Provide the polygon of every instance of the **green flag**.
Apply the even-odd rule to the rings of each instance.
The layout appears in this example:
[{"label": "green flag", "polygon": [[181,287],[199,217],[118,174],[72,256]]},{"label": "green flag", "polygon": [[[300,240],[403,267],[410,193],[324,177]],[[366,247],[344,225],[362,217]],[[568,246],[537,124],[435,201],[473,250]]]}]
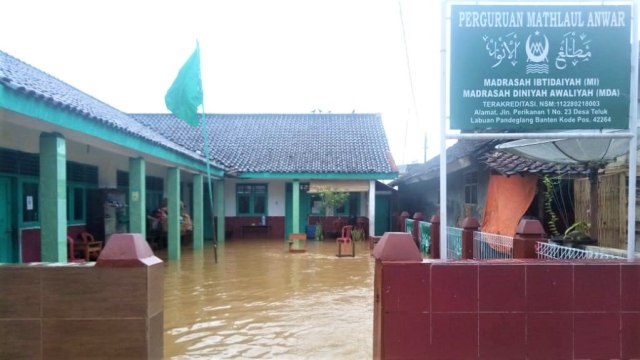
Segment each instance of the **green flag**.
[{"label": "green flag", "polygon": [[165,103],[168,109],[177,117],[193,126],[198,126],[199,121],[198,116],[197,109],[203,102],[203,97],[202,84],[200,70],[200,57],[199,44],[186,62],[182,67],[173,83],[165,95]]}]

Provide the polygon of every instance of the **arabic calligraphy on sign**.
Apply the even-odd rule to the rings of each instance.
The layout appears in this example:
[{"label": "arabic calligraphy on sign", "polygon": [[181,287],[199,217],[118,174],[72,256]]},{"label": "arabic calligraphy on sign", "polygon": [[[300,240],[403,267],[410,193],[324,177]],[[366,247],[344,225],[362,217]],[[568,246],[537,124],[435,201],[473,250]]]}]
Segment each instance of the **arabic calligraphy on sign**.
[{"label": "arabic calligraphy on sign", "polygon": [[[580,63],[589,61],[592,55],[590,48],[590,39],[585,33],[577,34],[574,30],[564,34],[555,57],[555,66],[558,70],[562,70],[566,68],[570,65],[574,67],[579,65]],[[495,68],[504,64],[508,64],[514,67],[518,64],[518,52],[522,48],[517,33],[511,32],[503,36],[500,36],[496,38],[485,35],[482,37],[485,44],[485,49],[490,58],[495,61],[491,67]],[[548,73],[548,58],[550,50],[552,47],[547,36],[537,30],[526,38],[524,49],[527,60],[526,73]]]},{"label": "arabic calligraphy on sign", "polygon": [[494,68],[498,66],[506,59],[514,67],[517,63],[517,51],[520,44],[515,33],[511,32],[503,37],[500,37],[496,40],[485,35],[483,39],[485,42],[485,48],[488,52],[489,56],[493,58],[497,62],[491,67]]},{"label": "arabic calligraphy on sign", "polygon": [[583,33],[577,36],[575,30],[564,34],[563,39],[561,42],[560,49],[556,58],[555,65],[557,69],[562,70],[566,68],[568,64],[575,66],[582,62],[590,61],[591,55],[589,43],[592,42],[588,39],[587,35]]}]

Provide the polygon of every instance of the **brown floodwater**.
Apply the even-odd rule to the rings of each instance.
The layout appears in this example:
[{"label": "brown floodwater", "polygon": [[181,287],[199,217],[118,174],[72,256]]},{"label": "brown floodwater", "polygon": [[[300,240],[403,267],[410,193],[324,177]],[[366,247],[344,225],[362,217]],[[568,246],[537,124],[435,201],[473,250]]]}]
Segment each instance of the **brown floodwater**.
[{"label": "brown floodwater", "polygon": [[[218,246],[218,263],[214,262],[212,243],[205,243],[205,251],[195,253],[183,246],[181,262],[166,262],[164,312],[164,354],[166,359],[369,359],[372,355],[374,259],[370,256],[367,242],[356,242],[356,257],[336,257],[336,241],[307,241],[307,253],[296,254],[288,253],[284,240],[230,240]],[[166,253],[159,252],[158,257],[166,258]]]}]

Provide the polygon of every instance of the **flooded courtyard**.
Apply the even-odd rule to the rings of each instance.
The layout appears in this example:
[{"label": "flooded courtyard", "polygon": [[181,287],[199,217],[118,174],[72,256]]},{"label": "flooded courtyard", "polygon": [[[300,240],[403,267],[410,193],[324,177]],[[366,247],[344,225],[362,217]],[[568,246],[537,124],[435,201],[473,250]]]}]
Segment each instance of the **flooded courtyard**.
[{"label": "flooded courtyard", "polygon": [[[370,256],[367,242],[356,243],[356,257],[336,257],[336,241],[307,241],[307,253],[295,254],[288,253],[285,240],[257,240],[237,239],[218,245],[218,263],[214,262],[213,243],[206,242],[204,251],[195,253],[183,246],[181,262],[165,262],[164,343],[165,359],[237,359],[241,358],[316,359],[364,359],[372,357],[374,259]],[[159,251],[158,256],[166,260],[166,254]]]}]

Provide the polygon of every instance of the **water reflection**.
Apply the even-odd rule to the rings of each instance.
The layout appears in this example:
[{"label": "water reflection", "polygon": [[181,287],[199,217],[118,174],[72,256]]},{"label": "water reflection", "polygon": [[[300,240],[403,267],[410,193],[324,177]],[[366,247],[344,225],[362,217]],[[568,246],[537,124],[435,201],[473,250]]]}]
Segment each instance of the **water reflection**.
[{"label": "water reflection", "polygon": [[[328,240],[322,242],[310,241],[307,245],[307,252],[302,254],[289,254],[283,240],[230,240],[218,246],[218,264],[214,263],[212,246],[208,243],[203,253],[194,253],[183,247],[181,261],[166,263],[164,327],[165,359],[211,358],[218,359],[236,358],[321,359],[364,359],[372,357],[373,288],[374,260],[369,256],[368,243],[356,243],[356,258],[337,258],[335,242]],[[164,252],[157,255],[165,258]]]}]

